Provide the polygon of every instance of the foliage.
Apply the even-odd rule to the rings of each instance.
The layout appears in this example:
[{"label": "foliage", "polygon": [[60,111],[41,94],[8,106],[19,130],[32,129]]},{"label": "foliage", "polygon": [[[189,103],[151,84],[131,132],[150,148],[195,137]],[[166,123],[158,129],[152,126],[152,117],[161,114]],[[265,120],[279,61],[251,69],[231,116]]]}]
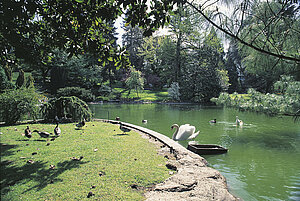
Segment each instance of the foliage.
[{"label": "foliage", "polygon": [[6,89],[10,89],[14,87],[13,85],[8,79],[3,68],[2,67],[1,65],[0,70],[0,93],[4,91]]},{"label": "foliage", "polygon": [[130,90],[135,89],[135,90],[137,94],[137,97],[138,95],[139,97],[138,92],[144,89],[143,87],[144,85],[144,79],[143,79],[140,71],[136,70],[133,68],[131,68],[130,75],[126,80],[125,82],[127,87],[128,87],[129,91],[130,94]]},{"label": "foliage", "polygon": [[85,88],[75,87],[66,87],[64,88],[60,88],[57,92],[56,97],[71,96],[75,96],[82,100],[86,102],[90,102],[95,100],[95,96],[92,94],[91,90],[83,89]]},{"label": "foliage", "polygon": [[171,99],[177,101],[181,100],[180,99],[180,88],[178,83],[174,82],[173,82],[168,90],[168,94]]},{"label": "foliage", "polygon": [[62,118],[69,118],[74,121],[78,121],[84,119],[88,121],[92,119],[92,113],[90,109],[86,103],[77,97],[76,96],[72,96],[70,97],[62,97],[50,99],[49,101],[43,104],[41,109],[43,117],[46,121],[52,121],[56,118],[54,117],[56,116],[61,119]]},{"label": "foliage", "polygon": [[30,88],[34,87],[34,79],[30,73],[26,79],[26,88]]},{"label": "foliage", "polygon": [[138,52],[142,45],[143,41],[143,34],[142,29],[136,26],[137,27],[133,27],[130,25],[126,25],[128,26],[124,26],[123,28],[125,32],[122,36],[122,41],[123,47],[125,47],[129,54],[129,60],[132,66],[134,66],[137,70],[141,70],[143,66],[143,57],[138,54]]},{"label": "foliage", "polygon": [[[0,168],[1,176],[1,200],[25,200],[29,199],[33,201],[42,200],[143,200],[144,198],[141,191],[133,190],[130,186],[134,184],[142,188],[150,187],[155,184],[160,183],[169,177],[169,169],[164,165],[167,159],[162,156],[157,154],[156,147],[145,139],[141,137],[139,133],[132,131],[127,136],[119,136],[122,132],[117,125],[93,121],[95,122],[86,122],[86,126],[81,130],[76,130],[74,124],[59,124],[62,131],[61,136],[54,141],[49,141],[50,146],[46,146],[47,142],[41,138],[37,133],[33,133],[32,138],[28,140],[26,137],[21,135],[27,125],[19,125],[11,127],[0,127],[1,137],[1,164]],[[31,130],[37,129],[49,132],[53,132],[55,124],[29,124]],[[80,161],[72,160],[72,156],[78,158],[84,156]],[[87,198],[88,192],[94,192],[94,196]],[[33,160],[34,164],[26,163],[29,159]],[[56,166],[51,170],[50,165]],[[33,151],[38,154],[32,155]]]},{"label": "foliage", "polygon": [[[273,56],[276,59],[281,59],[289,61],[299,62],[299,52],[297,49],[297,45],[293,46],[293,38],[299,41],[299,6],[298,1],[276,1],[254,0],[244,0],[240,2],[234,1],[224,1],[230,9],[219,9],[222,4],[218,1],[212,2],[208,5],[206,5],[207,1],[186,2],[206,19],[206,21],[229,37],[237,41],[242,45],[250,48],[261,53]],[[281,39],[280,35],[284,36],[284,40]]]},{"label": "foliage", "polygon": [[24,71],[21,69],[19,71],[19,75],[16,82],[16,87],[17,89],[23,87],[24,86],[26,82],[25,75]]},{"label": "foliage", "polygon": [[126,23],[130,24],[134,27],[137,25],[144,27],[146,36],[152,33],[167,21],[169,17],[168,12],[173,9],[174,2],[170,2],[166,1],[162,2],[153,1],[150,7],[145,1],[122,0],[114,1],[69,1],[60,0],[56,1],[7,1],[1,2],[0,12],[1,16],[0,39],[1,43],[0,48],[4,55],[1,55],[1,62],[9,58],[12,48],[17,58],[22,58],[29,62],[41,65],[52,55],[49,54],[52,48],[66,48],[69,55],[91,52],[98,57],[100,61],[113,60],[118,68],[128,64],[127,59],[124,55],[125,51],[114,46],[115,40],[110,37],[105,37],[111,33],[112,28],[110,23],[113,22],[124,13],[126,13]]},{"label": "foliage", "polygon": [[[139,93],[139,97],[138,100],[140,101],[149,102],[147,101],[156,102],[164,102],[168,100],[169,99],[167,90],[163,89],[164,90],[159,90],[155,91],[151,90],[146,90],[146,89]],[[135,95],[130,94],[129,96],[126,91],[127,90],[125,90],[121,88],[115,88],[116,91],[121,94],[121,97],[117,99],[121,99],[126,100],[129,98],[130,99],[136,99]]]},{"label": "foliage", "polygon": [[227,93],[221,93],[219,97],[211,99],[212,102],[216,102],[217,104],[221,104],[227,106],[234,107],[238,108],[242,110],[249,110],[259,112],[263,112],[272,115],[296,115],[298,110],[300,109],[300,82],[294,81],[291,77],[287,77],[283,76],[281,80],[277,82],[274,86],[276,90],[281,93],[275,94],[264,94],[253,89],[249,89],[247,98],[244,96],[240,96],[236,93],[233,94],[233,96]]},{"label": "foliage", "polygon": [[39,95],[36,93],[34,88],[19,88],[21,89],[9,90],[5,91],[4,93],[0,94],[0,106],[1,104],[0,113],[0,119],[6,123],[4,124],[10,125],[14,124],[25,116],[27,116],[27,118],[31,118],[36,119],[39,115]]}]

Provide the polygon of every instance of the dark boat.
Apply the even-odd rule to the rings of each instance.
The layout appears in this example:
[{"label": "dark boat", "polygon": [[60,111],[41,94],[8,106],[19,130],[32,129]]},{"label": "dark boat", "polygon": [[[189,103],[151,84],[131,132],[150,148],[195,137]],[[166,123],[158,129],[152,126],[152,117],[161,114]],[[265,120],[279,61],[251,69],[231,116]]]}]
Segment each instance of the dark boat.
[{"label": "dark boat", "polygon": [[227,152],[229,150],[223,147],[218,145],[208,144],[189,144],[187,148],[189,150],[197,154],[202,155],[207,155],[222,154]]}]

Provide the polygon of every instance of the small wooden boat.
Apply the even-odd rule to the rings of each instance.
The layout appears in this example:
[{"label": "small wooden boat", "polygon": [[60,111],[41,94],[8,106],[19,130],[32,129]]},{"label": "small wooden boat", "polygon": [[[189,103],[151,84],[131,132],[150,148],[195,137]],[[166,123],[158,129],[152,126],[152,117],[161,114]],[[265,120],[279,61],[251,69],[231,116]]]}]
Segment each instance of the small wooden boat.
[{"label": "small wooden boat", "polygon": [[197,154],[202,155],[207,155],[222,154],[227,152],[229,150],[223,147],[218,145],[208,144],[189,144],[187,148],[189,150]]}]

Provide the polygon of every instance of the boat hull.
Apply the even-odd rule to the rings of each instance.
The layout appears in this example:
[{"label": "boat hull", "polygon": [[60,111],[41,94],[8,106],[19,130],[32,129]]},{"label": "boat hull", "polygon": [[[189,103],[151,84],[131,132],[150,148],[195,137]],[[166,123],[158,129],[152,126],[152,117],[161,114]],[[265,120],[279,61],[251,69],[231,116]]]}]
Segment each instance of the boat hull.
[{"label": "boat hull", "polygon": [[208,144],[189,144],[187,148],[189,150],[197,154],[202,155],[209,155],[222,154],[227,153],[228,149],[227,149],[223,147],[218,145]]}]

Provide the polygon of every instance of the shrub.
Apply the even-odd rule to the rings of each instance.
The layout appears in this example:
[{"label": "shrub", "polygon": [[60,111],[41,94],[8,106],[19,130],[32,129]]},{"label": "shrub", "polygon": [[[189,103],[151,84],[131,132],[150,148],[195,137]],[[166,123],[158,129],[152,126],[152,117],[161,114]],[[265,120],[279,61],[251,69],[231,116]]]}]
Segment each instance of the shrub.
[{"label": "shrub", "polygon": [[40,95],[35,92],[34,88],[22,88],[14,90],[9,90],[4,93],[3,92],[0,96],[0,119],[5,122],[5,124],[9,125],[13,125],[14,124],[25,116],[29,114],[33,119],[36,119],[38,115],[39,107],[39,96]]},{"label": "shrub", "polygon": [[86,90],[88,89],[77,87],[67,87],[63,88],[60,88],[57,92],[57,98],[67,96],[75,96],[84,101],[89,102],[93,101],[95,100],[95,96],[92,94],[91,90]]},{"label": "shrub", "polygon": [[4,67],[0,67],[0,93],[6,89],[10,89],[14,88],[13,84],[10,82],[3,68]]},{"label": "shrub", "polygon": [[181,95],[179,91],[180,89],[179,84],[177,82],[173,82],[171,85],[171,86],[168,90],[169,97],[173,100],[178,101],[180,100],[180,95]]},{"label": "shrub", "polygon": [[92,118],[92,113],[87,104],[82,100],[77,97],[73,96],[69,97],[63,97],[51,99],[42,106],[42,110],[43,118],[47,121],[51,121],[55,119],[55,116],[59,117],[57,118],[62,118],[66,117],[70,118],[74,121],[85,119],[88,121]]}]

